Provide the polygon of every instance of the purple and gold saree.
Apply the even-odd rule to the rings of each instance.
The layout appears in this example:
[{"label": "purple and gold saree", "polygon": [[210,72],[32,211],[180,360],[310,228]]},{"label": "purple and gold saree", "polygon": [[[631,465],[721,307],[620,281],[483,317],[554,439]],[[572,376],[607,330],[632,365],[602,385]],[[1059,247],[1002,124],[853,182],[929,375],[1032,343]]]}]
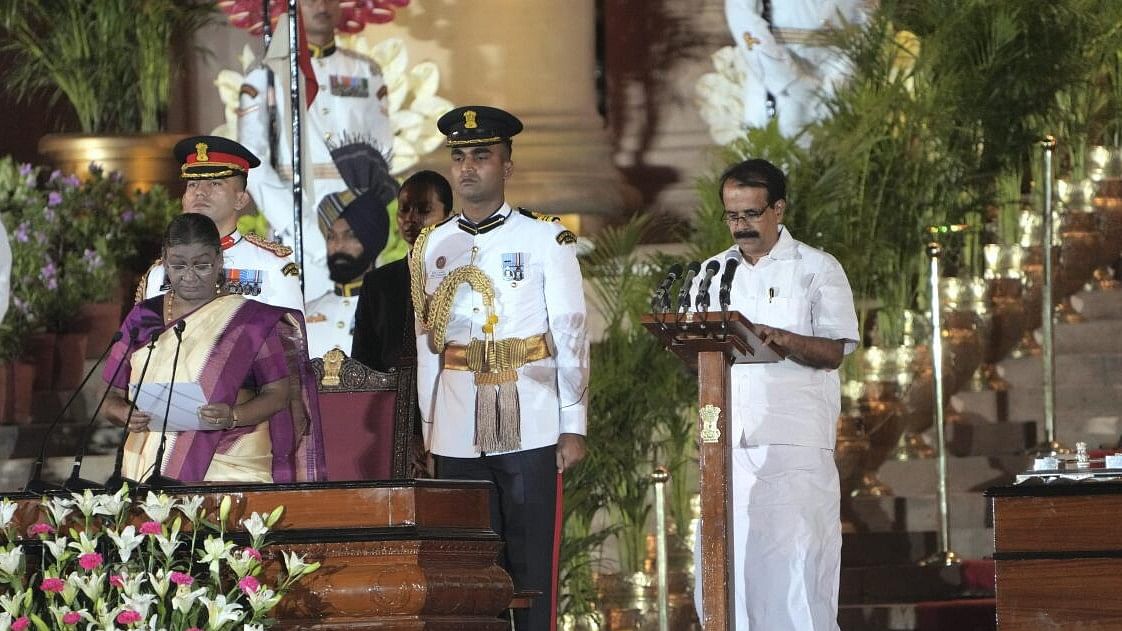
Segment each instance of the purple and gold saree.
[{"label": "purple and gold saree", "polygon": [[[325,468],[316,381],[308,360],[303,316],[297,311],[272,306],[235,295],[220,296],[182,318],[185,323],[174,381],[199,383],[208,402],[235,405],[241,390],[244,398],[260,386],[284,379],[289,382],[289,405],[257,425],[228,430],[169,432],[161,473],[184,482],[213,481],[270,482],[277,483],[323,479]],[[153,333],[159,333],[144,379],[145,383],[170,382],[176,341],[173,329],[179,321],[163,323],[164,295],[135,304],[121,326],[123,338],[113,346],[103,372],[105,381],[127,392],[137,383],[148,352],[147,345]],[[151,472],[159,440],[159,432],[130,432],[125,447],[124,476],[141,481]]]}]

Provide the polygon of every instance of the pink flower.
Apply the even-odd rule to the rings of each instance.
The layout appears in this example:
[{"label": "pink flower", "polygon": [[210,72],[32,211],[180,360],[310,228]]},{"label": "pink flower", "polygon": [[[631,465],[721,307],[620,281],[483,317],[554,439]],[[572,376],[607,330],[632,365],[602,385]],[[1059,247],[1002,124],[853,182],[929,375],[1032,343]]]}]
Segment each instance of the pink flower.
[{"label": "pink flower", "polygon": [[253,576],[248,575],[239,580],[238,586],[244,593],[248,594],[257,592],[260,587],[259,581]]},{"label": "pink flower", "polygon": [[129,625],[137,622],[141,620],[141,616],[138,612],[131,610],[124,610],[117,615],[116,620],[117,623],[125,625]]},{"label": "pink flower", "polygon": [[162,533],[162,527],[160,523],[155,521],[149,521],[142,523],[139,530],[140,534],[147,535],[158,535]]},{"label": "pink flower", "polygon": [[55,532],[55,530],[50,524],[43,522],[38,522],[28,527],[27,531],[29,536],[36,536],[46,534],[51,534]]},{"label": "pink flower", "polygon": [[193,584],[194,580],[192,576],[182,572],[175,571],[171,572],[169,577],[171,582],[177,585],[184,585],[189,586]]},{"label": "pink flower", "polygon": [[12,631],[24,631],[29,628],[30,622],[26,616],[22,616],[11,623],[11,627]]},{"label": "pink flower", "polygon": [[64,624],[71,625],[75,625],[81,621],[81,615],[77,612],[71,611],[66,613],[62,616],[62,620]]},{"label": "pink flower", "polygon": [[125,585],[123,576],[119,575],[110,575],[109,579],[110,585],[118,589],[124,589]]},{"label": "pink flower", "polygon": [[262,561],[262,556],[260,552],[255,548],[246,546],[242,550],[243,553],[253,558],[259,562]]},{"label": "pink flower", "polygon": [[41,582],[40,589],[45,592],[60,593],[65,589],[65,581],[60,578],[51,578],[46,578]]},{"label": "pink flower", "polygon": [[97,553],[87,553],[80,555],[78,560],[80,567],[86,570],[93,570],[103,565],[104,560],[101,554]]}]

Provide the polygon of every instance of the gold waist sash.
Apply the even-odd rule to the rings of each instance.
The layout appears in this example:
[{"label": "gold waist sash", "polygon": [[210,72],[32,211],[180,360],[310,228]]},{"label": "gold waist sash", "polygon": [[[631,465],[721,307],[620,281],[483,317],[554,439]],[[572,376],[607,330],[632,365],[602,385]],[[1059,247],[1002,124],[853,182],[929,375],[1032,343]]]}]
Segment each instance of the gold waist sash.
[{"label": "gold waist sash", "polygon": [[[528,363],[550,357],[550,351],[544,333],[526,338],[510,338],[492,341],[474,339],[467,345],[446,345],[442,355],[444,368],[451,370],[469,371],[477,373],[495,373],[515,370]],[[494,345],[495,366],[488,365],[488,345]]]}]

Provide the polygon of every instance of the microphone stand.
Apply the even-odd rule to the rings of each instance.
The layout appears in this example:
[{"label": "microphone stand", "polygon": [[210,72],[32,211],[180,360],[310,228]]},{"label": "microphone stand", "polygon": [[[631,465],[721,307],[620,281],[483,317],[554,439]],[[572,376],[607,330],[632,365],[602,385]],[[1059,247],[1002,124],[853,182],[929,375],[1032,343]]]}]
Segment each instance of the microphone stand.
[{"label": "microphone stand", "polygon": [[119,330],[114,335],[110,342],[87,373],[74,392],[73,392],[47,429],[41,442],[38,455],[32,466],[28,481],[25,486],[24,491],[32,493],[40,494],[48,492],[63,490],[63,486],[43,481],[41,476],[45,461],[45,454],[49,439],[65,414],[68,410],[93,374],[115,344],[124,336]]},{"label": "microphone stand", "polygon": [[173,329],[177,339],[176,349],[173,358],[172,372],[168,390],[168,399],[162,426],[160,440],[153,467],[153,473],[143,484],[148,487],[157,488],[181,485],[180,481],[161,475],[161,468],[166,446],[166,433],[173,393],[179,353],[182,341],[182,333],[186,325],[185,320],[180,320]]},{"label": "microphone stand", "polygon": [[[114,470],[111,476],[106,481],[104,486],[107,492],[115,493],[127,483],[131,483],[134,488],[139,484],[135,481],[124,478],[122,474],[124,451],[129,432],[128,426],[136,407],[136,396],[133,396],[125,422],[121,432],[120,442],[116,454]],[[147,347],[148,351],[137,384],[137,394],[143,384],[156,341],[160,335],[160,331],[154,331],[151,335]]]},{"label": "microphone stand", "polygon": [[[108,385],[93,412],[83,432],[74,460],[69,478],[62,484],[63,488],[70,491],[80,492],[89,489],[103,489],[102,485],[92,481],[83,479],[79,477],[80,472],[97,417],[107,398],[111,389],[125,362],[119,361],[113,372]],[[126,348],[131,349],[139,334],[138,329],[134,327],[130,332],[129,342]]]}]

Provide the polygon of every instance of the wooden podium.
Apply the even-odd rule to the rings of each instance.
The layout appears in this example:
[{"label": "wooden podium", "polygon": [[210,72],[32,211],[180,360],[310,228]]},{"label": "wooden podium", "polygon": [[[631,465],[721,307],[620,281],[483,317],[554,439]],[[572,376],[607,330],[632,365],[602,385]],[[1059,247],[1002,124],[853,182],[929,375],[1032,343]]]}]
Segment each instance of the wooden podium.
[{"label": "wooden podium", "polygon": [[783,359],[780,354],[760,341],[751,323],[740,312],[679,313],[655,313],[642,316],[641,324],[697,373],[699,389],[699,446],[701,513],[701,564],[703,599],[702,627],[707,631],[732,629],[731,604],[732,600],[731,549],[729,474],[731,456],[727,417],[730,406],[731,365],[735,363],[769,363]]},{"label": "wooden podium", "polygon": [[[322,563],[320,570],[302,580],[277,607],[278,629],[367,631],[382,630],[509,630],[509,623],[497,617],[510,605],[514,591],[511,578],[497,562],[503,543],[490,527],[489,483],[425,480],[398,480],[394,481],[279,484],[230,484],[165,488],[168,495],[204,495],[207,507],[213,510],[225,495],[234,499],[228,522],[235,538],[249,539],[238,522],[253,512],[267,513],[280,504],[286,510],[269,537],[274,543],[265,550],[266,572],[275,574],[282,565],[281,552],[290,551]],[[17,492],[6,496],[21,503],[15,519],[20,533],[38,519],[39,497]]]}]

